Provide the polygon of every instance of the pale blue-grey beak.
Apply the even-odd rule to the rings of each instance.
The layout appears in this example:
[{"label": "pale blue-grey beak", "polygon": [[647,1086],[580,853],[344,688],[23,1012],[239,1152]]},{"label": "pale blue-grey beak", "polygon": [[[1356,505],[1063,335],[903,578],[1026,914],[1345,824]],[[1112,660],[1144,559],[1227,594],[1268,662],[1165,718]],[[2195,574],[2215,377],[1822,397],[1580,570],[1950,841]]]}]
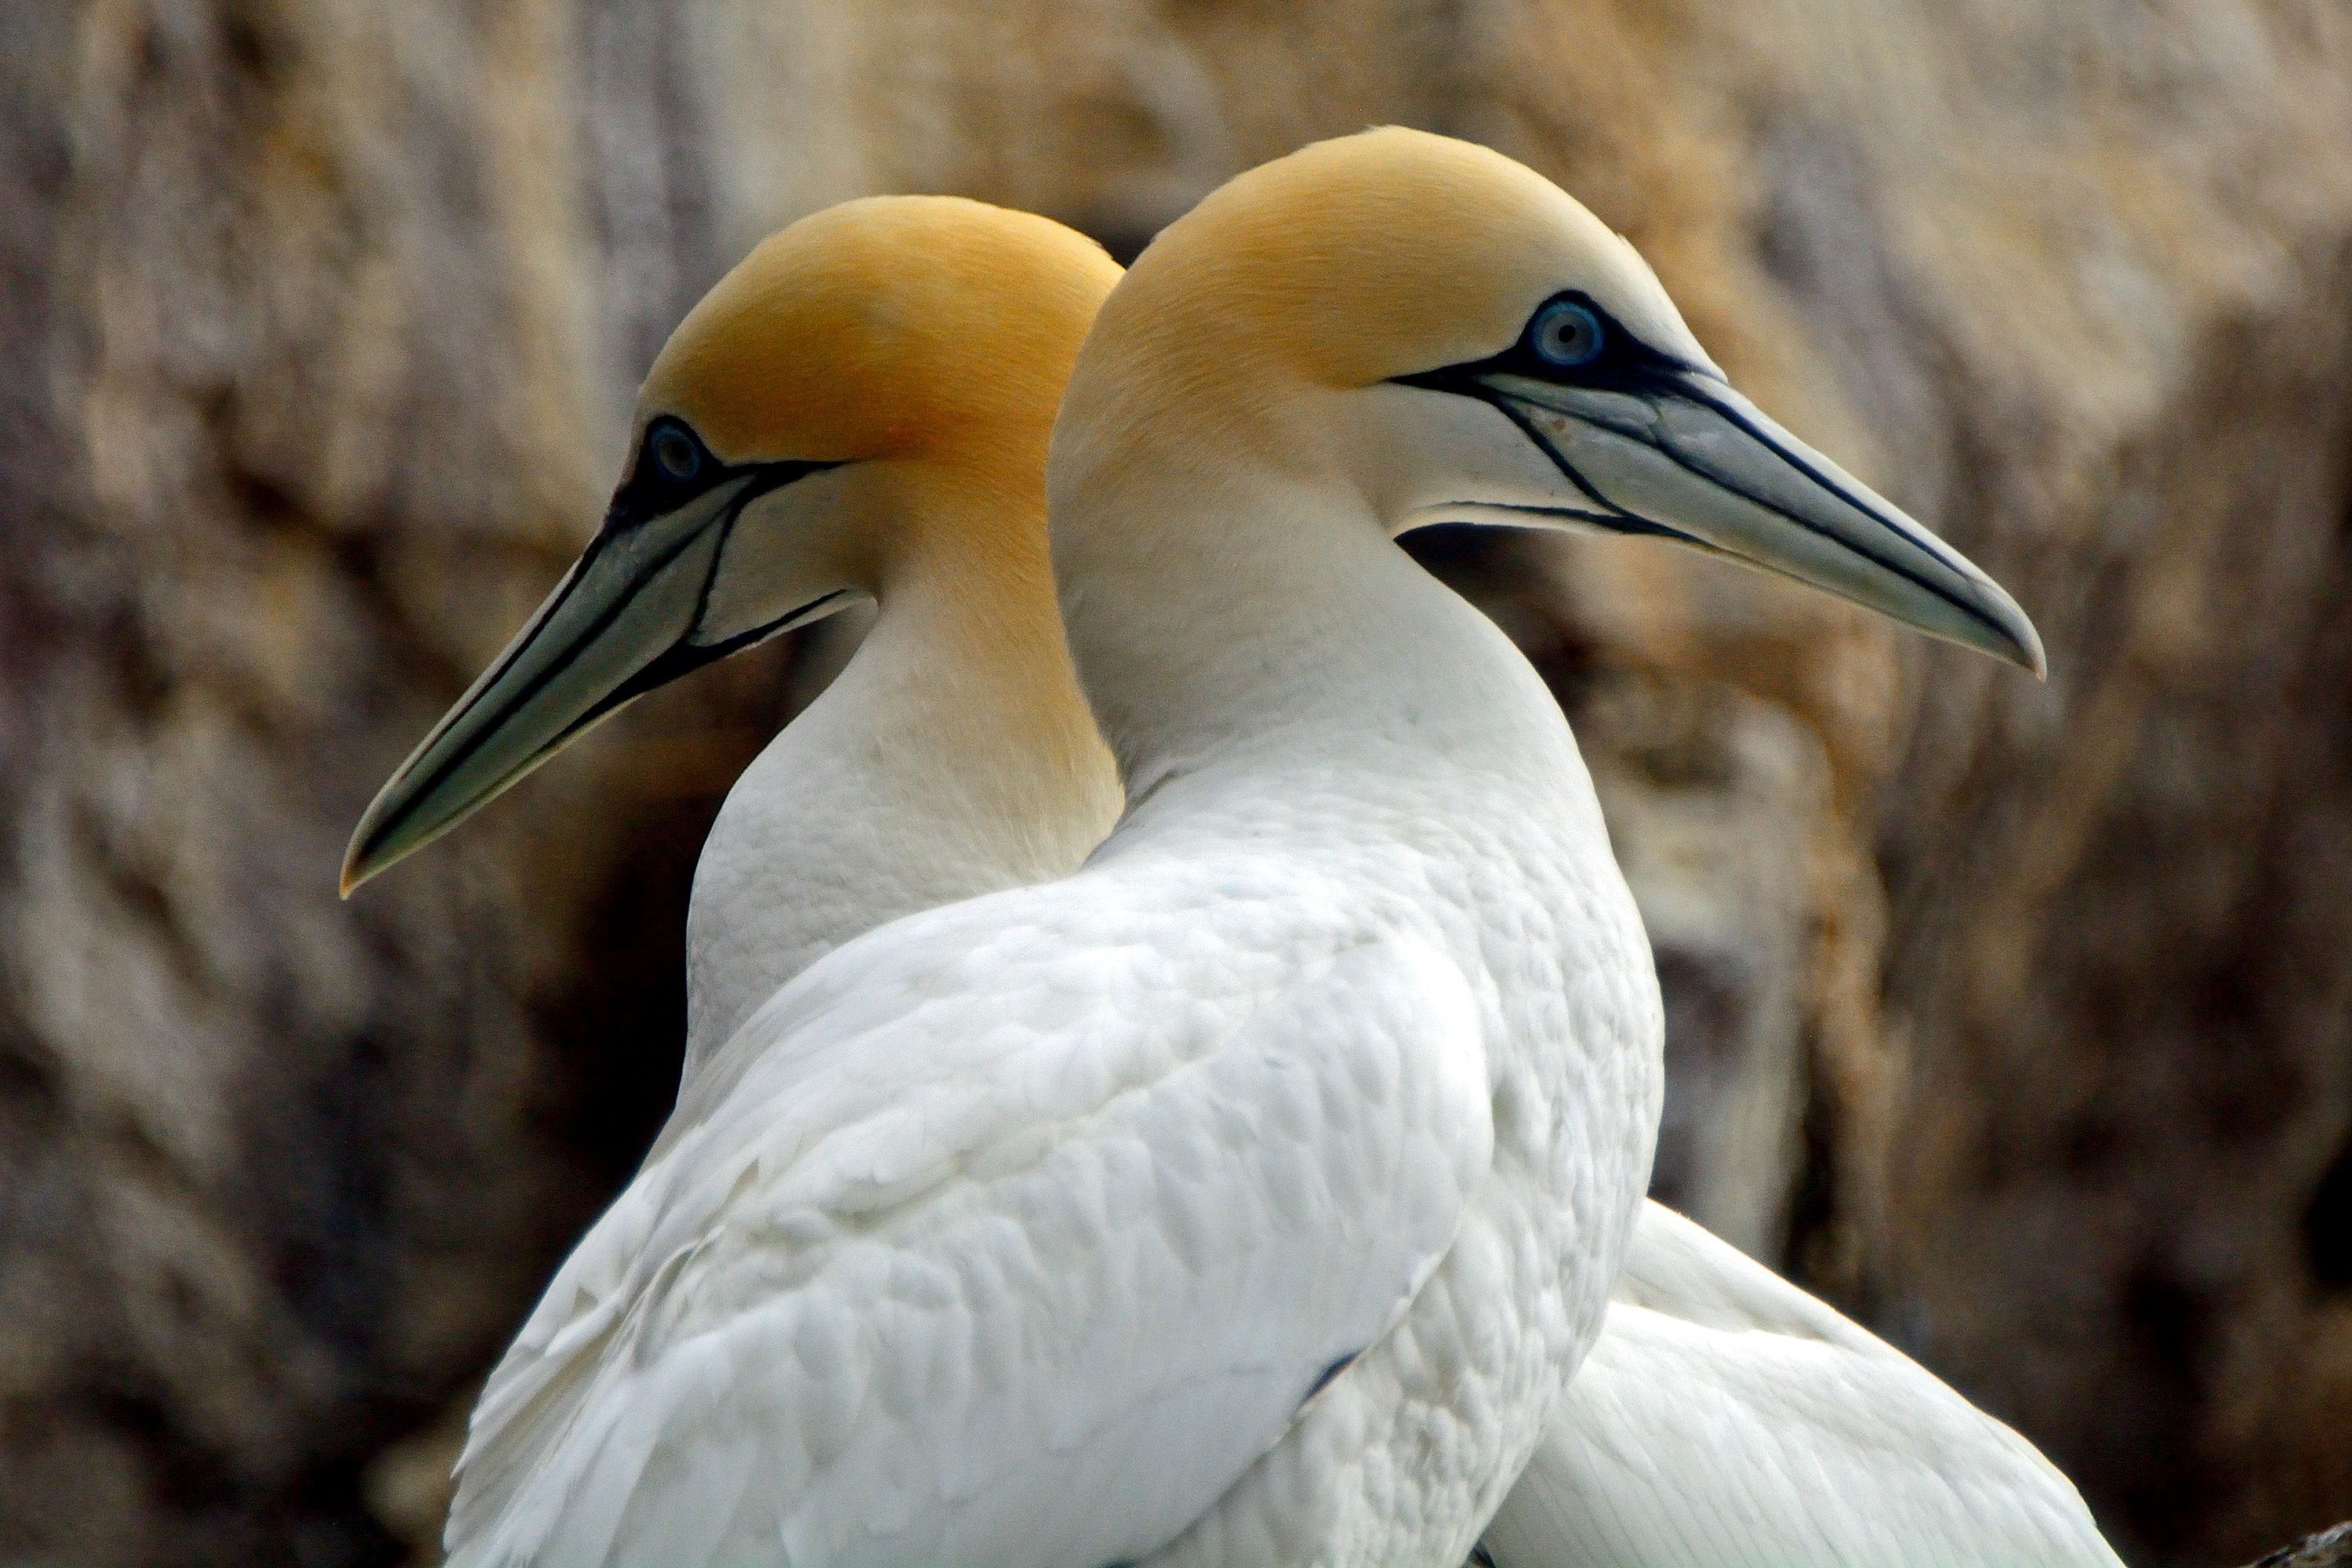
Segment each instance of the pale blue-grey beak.
[{"label": "pale blue-grey beak", "polygon": [[341,879],[345,897],[364,881],[448,831],[621,705],[689,671],[824,613],[834,595],[749,634],[719,638],[704,635],[701,624],[730,532],[746,502],[761,492],[830,465],[791,463],[726,466],[709,458],[697,443],[685,478],[641,470],[616,496],[604,525],[555,589],[497,658],[430,731],[368,806],[349,846]]},{"label": "pale blue-grey beak", "polygon": [[[1765,415],[1714,371],[1642,345],[1587,298],[1571,294],[1551,303],[1518,345],[1486,360],[1401,378],[1407,384],[1477,398],[1495,406],[1543,450],[1576,493],[1562,506],[1503,510],[1544,512],[1603,529],[1662,536],[1794,578],[1936,637],[1973,647],[2042,676],[2046,668],[2042,639],[2013,598],[1961,554]],[[1558,348],[1565,334],[1567,363],[1538,351]],[[1547,338],[1541,323],[1564,320]]]}]

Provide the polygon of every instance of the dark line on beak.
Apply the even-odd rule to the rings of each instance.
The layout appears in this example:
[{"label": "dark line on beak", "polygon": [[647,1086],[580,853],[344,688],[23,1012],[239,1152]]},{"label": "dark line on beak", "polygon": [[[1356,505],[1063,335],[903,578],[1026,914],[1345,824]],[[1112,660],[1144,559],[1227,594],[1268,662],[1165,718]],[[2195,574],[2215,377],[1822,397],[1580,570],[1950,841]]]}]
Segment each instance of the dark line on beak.
[{"label": "dark line on beak", "polygon": [[533,765],[611,711],[635,699],[709,664],[714,663],[808,621],[821,608],[850,595],[850,590],[836,590],[822,595],[762,626],[716,643],[703,645],[674,644],[623,681],[532,755]]},{"label": "dark line on beak", "polygon": [[[435,792],[519,710],[574,661],[582,648],[606,631],[643,591],[647,583],[696,541],[698,530],[646,565],[617,597],[519,691],[503,702],[467,742],[446,759],[409,793],[412,803]],[[589,570],[614,535],[602,531],[585,549],[561,596],[539,618],[541,624],[550,623],[586,580]],[[521,637],[499,662],[482,689],[489,691],[530,646],[530,638]],[[382,824],[362,850],[371,850],[408,814],[403,813]]]},{"label": "dark line on beak", "polygon": [[[1624,521],[1621,515],[1598,513],[1571,507],[1460,500],[1427,509],[1437,513],[1458,511],[1462,513],[1501,512],[1584,522],[1616,531],[1626,531],[1622,525]],[[1441,514],[1429,523],[1415,526],[1441,526],[1461,520]]]},{"label": "dark line on beak", "polygon": [[[1694,462],[1664,442],[1644,442],[1684,470],[1874,564],[1994,629],[2002,629],[1976,605],[1955,597],[1946,587],[1859,542],[1845,537],[1769,499],[1752,493],[1733,479]],[[1896,537],[1908,540],[1908,535],[1877,509],[1863,501],[1769,437],[1729,406],[1676,386],[1671,395],[1684,395],[1724,417],[1776,457]]]},{"label": "dark line on beak", "polygon": [[1717,414],[1821,487],[1901,537],[1904,530],[1893,522],[1881,510],[1768,436],[1734,405],[1718,401],[1701,385],[1672,384],[1669,390]]},{"label": "dark line on beak", "polygon": [[1705,549],[1709,547],[1687,534],[1630,511],[1610,500],[1541,435],[1532,423],[1498,394],[1485,395],[1483,399],[1505,415],[1577,489],[1605,512],[1600,516],[1564,512],[1626,533],[1661,537]]},{"label": "dark line on beak", "polygon": [[[1688,473],[1879,567],[2010,639],[2010,632],[1978,605],[1955,596],[1949,590],[1862,542],[1845,537],[1689,459],[1662,440],[1644,439],[1622,431],[1617,434],[1652,448]],[[1663,379],[1642,391],[1654,395],[1682,396],[1717,414],[1789,466],[1896,537],[1909,537],[1884,513],[1793,454],[1732,407],[1719,402],[1689,383],[1706,379],[1693,374],[1689,381]],[[1507,394],[1480,384],[1480,396],[1504,413],[1581,492],[1633,525],[1622,531],[1664,537],[1750,566],[1766,565],[1631,512],[1608,499],[1576,469],[1511,403]]]}]

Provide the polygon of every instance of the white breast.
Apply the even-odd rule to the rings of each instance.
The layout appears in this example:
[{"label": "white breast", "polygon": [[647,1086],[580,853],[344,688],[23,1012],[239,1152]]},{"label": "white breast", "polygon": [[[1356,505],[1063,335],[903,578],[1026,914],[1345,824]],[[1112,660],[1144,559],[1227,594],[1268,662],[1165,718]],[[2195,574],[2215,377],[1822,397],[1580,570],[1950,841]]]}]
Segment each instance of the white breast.
[{"label": "white breast", "polygon": [[[1072,734],[1090,735],[1084,722],[1041,724],[1033,686],[1066,689],[1069,676],[1058,647],[1014,647],[925,604],[887,603],[841,676],[766,747],[729,794],[698,860],[688,923],[688,1029],[685,1074],[689,1079],[779,989],[840,943],[904,916],[982,894],[1049,880],[1074,871],[1118,817],[1118,792],[1105,756],[1068,753]],[[1052,636],[1051,610],[1039,610],[1040,639]]]},{"label": "white breast", "polygon": [[[845,945],[784,988],[692,1081],[645,1172],[570,1260],[484,1396],[449,1532],[457,1563],[735,1562],[782,1538],[797,1562],[1095,1567],[1112,1561],[1444,1563],[1465,1552],[1596,1327],[1637,1194],[1655,1100],[1657,1006],[1637,926],[1567,732],[1530,673],[1500,721],[1537,733],[1497,737],[1456,702],[1430,709],[1454,733],[1443,759],[1391,737],[1351,758],[1349,731],[1301,723],[1272,747],[1168,782],[1078,877],[914,916]],[[1493,763],[1532,743],[1549,783],[1533,801]],[[1451,599],[1467,660],[1509,652],[1494,630]]]},{"label": "white breast", "polygon": [[1316,877],[1191,860],[1146,862],[918,917],[837,952],[780,997],[697,1082],[644,1173],[570,1260],[484,1398],[451,1535],[460,1563],[743,1562],[779,1539],[803,1563],[1067,1564],[1081,1568],[1147,1554],[1209,1509],[1284,1433],[1328,1367],[1381,1338],[1453,1241],[1490,1160],[1485,1071],[1469,992],[1410,913],[1370,911]]},{"label": "white breast", "polygon": [[865,689],[854,668],[764,750],[730,792],[698,863],[688,923],[688,1026],[686,1073],[690,1078],[777,990],[842,942],[899,918],[954,901],[1067,874],[1088,845],[1049,858],[991,823],[952,811],[953,780],[940,778],[919,742],[893,725],[893,705]]}]

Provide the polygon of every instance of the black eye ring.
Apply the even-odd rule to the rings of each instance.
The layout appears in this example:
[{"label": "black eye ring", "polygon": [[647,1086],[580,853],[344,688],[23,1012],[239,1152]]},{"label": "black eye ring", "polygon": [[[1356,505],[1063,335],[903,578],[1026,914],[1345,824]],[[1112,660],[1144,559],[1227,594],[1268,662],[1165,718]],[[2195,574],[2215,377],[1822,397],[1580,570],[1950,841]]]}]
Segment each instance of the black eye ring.
[{"label": "black eye ring", "polygon": [[647,431],[645,447],[646,468],[657,479],[673,485],[691,482],[702,470],[705,457],[700,444],[683,423],[671,418],[656,421]]},{"label": "black eye ring", "polygon": [[1601,352],[1606,338],[1601,320],[1591,309],[1573,300],[1558,299],[1544,305],[1529,323],[1527,339],[1534,353],[1546,363],[1558,368],[1571,369],[1591,363]]}]

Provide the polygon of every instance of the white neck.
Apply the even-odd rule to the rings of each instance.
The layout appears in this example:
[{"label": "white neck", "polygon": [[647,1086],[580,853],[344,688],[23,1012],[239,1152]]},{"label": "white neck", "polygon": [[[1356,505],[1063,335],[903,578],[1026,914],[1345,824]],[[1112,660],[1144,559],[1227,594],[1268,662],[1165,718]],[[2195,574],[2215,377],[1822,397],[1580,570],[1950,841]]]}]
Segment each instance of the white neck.
[{"label": "white neck", "polygon": [[[1542,1376],[1564,1379],[1599,1331],[1608,1284],[1617,1277],[1652,1159],[1663,1079],[1659,1004],[1646,943],[1571,734],[1544,684],[1498,629],[1399,550],[1356,491],[1232,463],[1211,483],[1169,463],[1130,462],[1061,472],[1052,489],[1055,563],[1073,657],[1130,787],[1129,814],[1087,873],[1244,889],[1224,929],[1249,942],[1298,931],[1402,934],[1439,946],[1479,1000],[1478,1037],[1495,1110],[1491,1176],[1477,1203],[1517,1247],[1517,1285],[1558,1307]],[[1498,1462],[1510,1469],[1537,1432],[1534,1420],[1496,1427]]]},{"label": "white neck", "polygon": [[[1055,489],[1055,549],[1070,650],[1129,787],[1129,814],[1096,863],[1140,853],[1198,862],[1230,851],[1250,859],[1274,853],[1339,875],[1381,903],[1397,888],[1424,889],[1421,908],[1466,969],[1493,975],[1516,1047],[1550,1047],[1528,1024],[1593,977],[1573,972],[1603,950],[1643,986],[1652,984],[1648,952],[1574,738],[1543,681],[1497,627],[1389,541],[1365,501],[1344,486],[1302,484],[1235,466],[1211,489],[1165,466],[1129,464],[1108,486],[1078,481]],[[1626,1064],[1628,1089],[1654,1126],[1656,1061]]]},{"label": "white neck", "polygon": [[1118,787],[1078,696],[1040,584],[1032,637],[1007,632],[1030,606],[963,572],[945,566],[886,587],[875,622],[840,677],[763,751],[728,795],[698,862],[688,921],[688,1078],[779,988],[837,945],[894,919],[968,897],[1066,875],[1098,843],[1118,815]]},{"label": "white neck", "polygon": [[1316,791],[1345,757],[1360,770],[1350,778],[1487,774],[1597,825],[1583,769],[1561,713],[1534,671],[1491,622],[1424,571],[1385,536],[1368,504],[1351,489],[1236,468],[1208,478],[1133,464],[1108,483],[1083,477],[1055,489],[1055,554],[1070,646],[1090,701],[1136,800],[1195,773],[1246,769],[1297,772],[1293,787]]}]

